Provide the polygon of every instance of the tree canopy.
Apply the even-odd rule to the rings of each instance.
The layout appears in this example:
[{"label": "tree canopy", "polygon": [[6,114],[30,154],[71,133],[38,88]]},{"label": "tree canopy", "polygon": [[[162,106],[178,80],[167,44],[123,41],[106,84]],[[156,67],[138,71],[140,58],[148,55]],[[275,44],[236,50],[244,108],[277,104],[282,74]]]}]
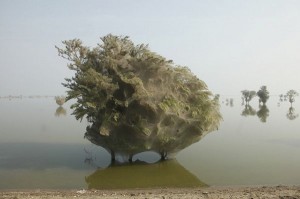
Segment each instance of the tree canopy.
[{"label": "tree canopy", "polygon": [[299,95],[298,92],[297,92],[294,90],[290,90],[286,93],[285,97],[286,96],[291,104],[292,106],[292,104],[295,100],[295,97]]},{"label": "tree canopy", "polygon": [[204,82],[199,79],[186,67],[176,65],[171,61],[151,51],[148,46],[143,44],[135,45],[128,37],[116,36],[110,34],[101,38],[101,42],[96,47],[92,48],[83,45],[79,39],[63,41],[64,48],[57,47],[60,56],[69,60],[68,67],[75,72],[73,77],[64,79],[67,81],[63,85],[68,88],[66,100],[74,99],[77,101],[71,107],[77,120],[85,117],[98,128],[98,131],[101,136],[109,136],[121,132],[124,134],[132,134],[143,136],[147,136],[154,135],[160,138],[160,142],[168,142],[175,139],[182,134],[200,134],[217,129],[221,118],[219,111],[219,103],[216,101]]},{"label": "tree canopy", "polygon": [[268,91],[266,86],[262,86],[258,92],[257,93],[258,98],[259,96],[259,101],[263,103],[264,104],[266,103],[269,98],[269,91]]},{"label": "tree canopy", "polygon": [[246,104],[250,104],[248,103],[256,96],[256,92],[254,91],[245,90],[241,91],[245,101],[246,101]]}]

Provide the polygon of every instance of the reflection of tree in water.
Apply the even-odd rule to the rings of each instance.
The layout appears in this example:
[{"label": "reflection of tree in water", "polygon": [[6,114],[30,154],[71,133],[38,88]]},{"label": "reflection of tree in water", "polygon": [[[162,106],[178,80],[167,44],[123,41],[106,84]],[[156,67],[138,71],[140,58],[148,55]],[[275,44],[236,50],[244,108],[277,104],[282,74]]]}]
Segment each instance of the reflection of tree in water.
[{"label": "reflection of tree in water", "polygon": [[260,104],[259,109],[257,112],[257,116],[259,117],[260,121],[264,123],[266,122],[268,117],[269,117],[269,110],[267,106],[265,105],[261,105]]},{"label": "reflection of tree in water", "polygon": [[57,117],[62,116],[66,116],[67,112],[66,113],[66,109],[65,109],[61,106],[60,106],[56,109],[55,116]]},{"label": "reflection of tree in water", "polygon": [[249,104],[246,104],[244,109],[241,114],[241,115],[246,117],[249,116],[255,116],[256,114],[256,110],[252,108]]},{"label": "reflection of tree in water", "polygon": [[297,118],[297,117],[300,115],[295,113],[295,108],[291,106],[289,109],[288,114],[287,112],[286,116],[289,120],[293,120]]},{"label": "reflection of tree in water", "polygon": [[182,166],[175,160],[168,160],[154,164],[147,164],[143,162],[137,162],[133,164],[128,164],[120,166],[112,166],[105,169],[100,169],[96,170],[92,175],[87,176],[85,180],[88,185],[88,189],[99,189],[140,188],[163,187],[202,187],[207,185],[201,181]]},{"label": "reflection of tree in water", "polygon": [[287,101],[288,100],[290,104],[290,107],[286,115],[286,116],[289,120],[293,120],[297,118],[300,115],[295,113],[295,108],[293,106],[294,101],[295,103],[295,99],[298,95],[299,97],[299,93],[294,90],[289,90],[286,94],[286,95],[281,94],[280,96],[280,100],[281,102],[283,97],[284,97],[284,101]]}]

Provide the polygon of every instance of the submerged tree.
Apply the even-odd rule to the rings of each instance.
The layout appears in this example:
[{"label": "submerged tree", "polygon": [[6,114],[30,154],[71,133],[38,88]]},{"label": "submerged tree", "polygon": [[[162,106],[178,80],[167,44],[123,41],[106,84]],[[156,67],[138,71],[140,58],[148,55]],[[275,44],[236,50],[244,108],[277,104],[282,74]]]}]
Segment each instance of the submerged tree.
[{"label": "submerged tree", "polygon": [[295,101],[295,97],[299,95],[295,90],[290,90],[286,93],[285,97],[288,98],[289,101],[292,107],[293,102]]},{"label": "submerged tree", "polygon": [[214,94],[214,100],[218,102],[220,101],[220,94],[216,94],[215,96]]},{"label": "submerged tree", "polygon": [[285,96],[288,100],[290,103],[290,107],[287,114],[286,115],[289,120],[293,120],[297,118],[299,115],[300,114],[296,114],[295,111],[295,107],[294,109],[293,104],[295,101],[295,97],[299,95],[295,90],[289,90],[286,94]]},{"label": "submerged tree", "polygon": [[264,106],[269,98],[269,91],[268,91],[266,86],[262,86],[258,92],[257,91],[257,95],[259,98],[259,102],[262,102]]},{"label": "submerged tree", "polygon": [[[143,44],[136,45],[127,37],[118,37],[110,34],[101,38],[102,42],[95,48],[85,47],[79,39],[64,41],[65,48],[57,48],[60,56],[69,60],[68,67],[75,72],[75,76],[71,78],[67,78],[63,85],[70,90],[67,91],[67,100],[75,99],[76,103],[71,106],[76,119],[81,119],[86,117],[88,121],[94,123],[87,129],[92,128],[98,132],[102,137],[106,137],[118,135],[140,137],[156,137],[162,146],[171,145],[178,137],[199,134],[201,135],[217,129],[221,118],[218,101],[213,99],[213,96],[207,88],[206,84],[195,76],[187,67],[175,66],[172,61],[165,58],[149,50],[148,46]],[[114,154],[113,147],[110,152]],[[164,149],[161,148],[163,154]]]},{"label": "submerged tree", "polygon": [[256,92],[255,91],[243,90],[242,92],[241,90],[243,97],[244,101],[245,99],[246,104],[250,104],[249,103],[253,98],[254,96],[255,98]]}]

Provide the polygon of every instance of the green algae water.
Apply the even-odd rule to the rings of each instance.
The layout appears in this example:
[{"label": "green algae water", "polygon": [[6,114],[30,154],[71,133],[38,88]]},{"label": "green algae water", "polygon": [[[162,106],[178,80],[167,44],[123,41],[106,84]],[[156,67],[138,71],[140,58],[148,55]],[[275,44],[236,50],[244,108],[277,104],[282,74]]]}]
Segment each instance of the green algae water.
[{"label": "green algae water", "polygon": [[127,157],[120,155],[115,157],[117,164],[112,165],[110,154],[103,148],[93,144],[83,137],[88,123],[84,120],[80,123],[71,115],[70,102],[58,107],[53,97],[45,97],[33,98],[25,97],[16,99],[0,98],[0,189],[86,189],[90,188],[99,189],[161,187],[181,187],[255,185],[300,185],[300,121],[299,117],[300,109],[298,99],[293,103],[292,108],[288,102],[279,101],[279,97],[272,96],[265,107],[259,106],[257,98],[250,102],[250,108],[243,105],[239,96],[229,96],[220,98],[221,110],[223,121],[219,129],[206,135],[197,142],[174,154],[174,159],[160,162],[160,155],[154,152],[148,151],[134,155],[130,165],[127,161]]}]

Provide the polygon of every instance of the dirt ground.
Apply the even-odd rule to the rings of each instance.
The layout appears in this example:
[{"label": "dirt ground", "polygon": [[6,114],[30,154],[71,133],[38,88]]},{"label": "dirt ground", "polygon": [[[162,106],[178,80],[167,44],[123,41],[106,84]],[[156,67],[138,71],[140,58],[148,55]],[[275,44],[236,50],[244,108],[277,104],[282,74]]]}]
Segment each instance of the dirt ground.
[{"label": "dirt ground", "polygon": [[14,190],[0,191],[0,199],[35,199],[39,198],[46,199],[59,199],[72,198],[95,199],[99,198],[114,199],[125,199],[129,198],[142,199],[197,199],[205,199],[209,198],[218,199],[233,199],[237,198],[254,199],[258,198],[261,199],[265,198],[288,199],[300,199],[300,186],[277,186],[275,187],[210,187],[206,188],[176,189],[144,189],[122,190]]}]

